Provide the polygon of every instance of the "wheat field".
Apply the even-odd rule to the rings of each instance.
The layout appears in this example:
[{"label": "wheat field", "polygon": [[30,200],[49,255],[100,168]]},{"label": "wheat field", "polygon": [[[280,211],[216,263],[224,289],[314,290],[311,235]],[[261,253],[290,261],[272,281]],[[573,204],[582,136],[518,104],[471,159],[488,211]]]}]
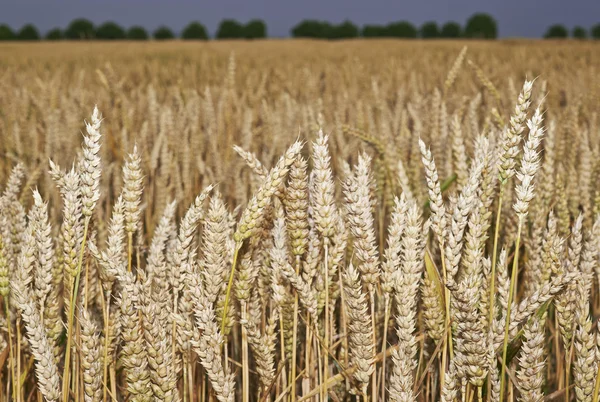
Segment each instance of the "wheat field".
[{"label": "wheat field", "polygon": [[599,401],[600,377],[600,46],[586,41],[408,41],[386,40],[335,42],[270,40],[254,42],[162,43],[88,43],[0,44],[0,299],[0,401],[162,401],[209,402],[392,401],[396,402],[549,401]]}]

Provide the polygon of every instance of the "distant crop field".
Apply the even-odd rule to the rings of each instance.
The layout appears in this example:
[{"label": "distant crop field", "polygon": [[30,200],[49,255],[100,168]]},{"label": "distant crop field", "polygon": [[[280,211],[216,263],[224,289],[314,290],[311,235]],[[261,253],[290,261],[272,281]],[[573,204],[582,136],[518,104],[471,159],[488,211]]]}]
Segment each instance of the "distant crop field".
[{"label": "distant crop field", "polygon": [[600,390],[600,45],[591,41],[441,41],[358,40],[344,41],[270,40],[265,41],[0,43],[0,381],[0,401],[314,401],[597,401]]}]

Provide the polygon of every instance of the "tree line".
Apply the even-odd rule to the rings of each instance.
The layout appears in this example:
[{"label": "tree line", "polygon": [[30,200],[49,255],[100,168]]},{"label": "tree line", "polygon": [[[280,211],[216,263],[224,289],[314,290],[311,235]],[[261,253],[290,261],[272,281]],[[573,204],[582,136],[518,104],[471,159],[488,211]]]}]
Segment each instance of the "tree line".
[{"label": "tree line", "polygon": [[[167,26],[161,26],[149,33],[144,27],[137,25],[125,28],[112,21],[105,22],[97,26],[87,19],[79,18],[74,20],[64,29],[56,28],[52,29],[43,37],[34,25],[28,24],[15,32],[6,24],[0,25],[0,40],[24,40],[28,41],[45,39],[50,40],[136,40],[147,40],[151,38],[158,40],[167,40],[177,38],[195,40],[209,40],[209,34],[204,25],[196,21],[190,22],[181,32],[179,36]],[[224,19],[220,24],[215,35],[216,39],[255,39],[267,37],[266,24],[261,20],[256,19],[244,24],[232,19]]]},{"label": "tree line", "polygon": [[[476,13],[469,18],[463,27],[458,22],[450,21],[440,25],[434,21],[429,21],[417,26],[407,21],[398,21],[383,25],[365,25],[361,27],[347,20],[339,24],[332,24],[326,21],[314,20],[304,20],[293,27],[290,32],[292,37],[335,40],[361,37],[368,38],[417,38],[430,39],[441,38],[468,38],[495,39],[497,35],[497,22],[490,14]],[[178,36],[168,27],[162,26],[151,32],[140,26],[125,28],[112,21],[105,22],[97,26],[87,19],[79,18],[72,21],[65,29],[55,28],[46,33],[43,37],[33,24],[26,24],[15,32],[6,24],[0,25],[0,40],[18,40],[31,41],[44,39],[49,40],[89,40],[93,39],[104,40],[147,40],[151,38],[158,40],[165,40],[179,38],[186,40],[206,40],[211,39],[204,25],[196,21],[189,23]],[[258,39],[267,37],[267,27],[264,21],[257,18],[244,24],[232,19],[224,19],[219,25],[214,37],[216,39]],[[556,24],[548,28],[544,38],[566,38],[570,36],[580,39],[591,37],[600,40],[600,23],[588,30],[580,26],[575,27],[571,32],[563,25]]]},{"label": "tree line", "polygon": [[596,39],[600,39],[600,23],[595,25],[588,30],[581,26],[575,26],[570,32],[564,25],[558,24],[553,25],[549,27],[544,36],[544,38],[549,39],[562,39],[570,37],[577,39],[585,39],[589,37]]}]

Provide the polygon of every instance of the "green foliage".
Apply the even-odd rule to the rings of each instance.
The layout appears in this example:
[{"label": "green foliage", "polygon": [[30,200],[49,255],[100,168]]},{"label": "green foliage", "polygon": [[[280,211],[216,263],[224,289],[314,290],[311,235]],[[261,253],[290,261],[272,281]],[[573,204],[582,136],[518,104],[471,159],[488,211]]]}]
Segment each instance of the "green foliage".
[{"label": "green foliage", "polygon": [[451,21],[444,24],[441,29],[440,36],[444,38],[460,38],[462,35],[462,29],[460,25],[456,22]]},{"label": "green foliage", "polygon": [[[459,23],[452,21],[447,22],[440,27],[435,21],[426,21],[418,29],[409,21],[399,21],[384,25],[368,24],[359,29],[353,22],[346,20],[338,25],[319,20],[303,20],[291,29],[291,35],[296,38],[335,39],[343,39],[359,37],[372,38],[413,38],[420,37],[424,39],[441,38],[462,38],[494,39],[498,36],[496,20],[488,14],[476,13],[469,18],[463,30]],[[114,22],[106,22],[96,28],[90,20],[79,18],[72,21],[64,31],[56,27],[45,34],[45,40],[78,39],[87,39],[116,40],[120,39],[147,40],[150,36],[144,27],[132,26],[127,31]],[[220,39],[255,39],[267,37],[267,28],[264,20],[254,19],[244,25],[233,19],[224,19],[219,25],[215,38]],[[0,40],[39,40],[41,36],[35,25],[29,24],[22,27],[17,33],[9,26],[3,23],[0,27]],[[205,26],[195,21],[188,24],[182,32],[182,39],[208,40],[209,36]],[[572,38],[585,39],[589,36],[594,39],[600,39],[600,22],[588,30],[581,26],[575,26],[571,32]],[[549,27],[543,38],[556,39],[569,37],[569,30],[561,24],[556,24]],[[162,26],[153,33],[153,37],[158,40],[175,39],[173,31],[166,26]]]},{"label": "green foliage", "polygon": [[220,24],[217,30],[216,37],[218,39],[258,39],[267,37],[267,28],[265,23],[263,20],[255,19],[250,21],[245,25],[244,25],[233,19],[225,19]]},{"label": "green foliage", "polygon": [[366,38],[370,38],[385,37],[386,35],[386,29],[384,26],[378,25],[365,25],[362,29],[361,36],[365,37]]},{"label": "green foliage", "polygon": [[250,21],[243,27],[244,35],[245,39],[258,39],[267,37],[267,28],[265,22],[261,20],[255,19]]},{"label": "green foliage", "polygon": [[148,33],[145,28],[144,28],[140,26],[133,26],[128,29],[128,30],[126,34],[127,39],[132,40],[147,40],[149,37]]},{"label": "green foliage", "polygon": [[329,39],[344,39],[355,38],[359,36],[359,29],[355,24],[347,20],[338,25],[332,26],[330,32]]},{"label": "green foliage", "polygon": [[165,26],[162,26],[155,30],[153,34],[154,39],[159,40],[168,40],[176,38],[173,32],[170,28],[169,28]]},{"label": "green foliage", "polygon": [[[293,37],[300,38],[331,39],[346,39],[359,37],[361,33],[359,29],[355,24],[348,20],[343,21],[341,24],[333,25],[325,21],[311,20],[304,20],[292,28],[291,32]],[[366,26],[363,30],[363,36],[366,28],[366,36],[371,37],[375,36],[371,30],[371,28],[376,29],[375,26]]]},{"label": "green foliage", "polygon": [[592,38],[596,39],[600,39],[600,23],[593,26],[590,31],[591,35]]},{"label": "green foliage", "polygon": [[124,29],[116,23],[108,21],[104,23],[97,28],[96,33],[96,38],[103,40],[121,40],[126,38],[126,34]]},{"label": "green foliage", "polygon": [[471,16],[468,20],[465,27],[465,37],[471,38],[484,39],[495,39],[497,36],[497,24],[494,18],[488,14],[482,13],[478,13]]},{"label": "green foliage", "polygon": [[54,28],[47,32],[47,33],[45,37],[46,40],[57,41],[55,40],[60,40],[64,39],[64,35],[62,30],[59,28]]},{"label": "green foliage", "polygon": [[400,38],[416,38],[418,33],[416,27],[411,23],[407,21],[401,21],[395,22],[387,25],[386,30],[386,36]]},{"label": "green foliage", "polygon": [[580,26],[575,26],[572,32],[572,34],[573,38],[580,39],[586,39],[587,37],[587,33],[586,29]]},{"label": "green foliage", "polygon": [[413,24],[407,21],[397,21],[384,26],[378,25],[367,25],[363,27],[362,36],[369,38],[369,37],[376,38],[415,38],[418,36],[419,32]]},{"label": "green foliage", "polygon": [[182,32],[181,39],[188,40],[208,40],[208,35],[205,26],[200,23],[195,21],[187,25]]},{"label": "green foliage", "polygon": [[80,18],[81,19],[76,19],[71,22],[65,31],[65,37],[68,39],[89,39],[94,38],[94,26],[92,22],[86,19]]},{"label": "green foliage", "polygon": [[328,22],[315,20],[305,20],[302,21],[292,28],[291,33],[293,37],[300,38],[329,38],[331,30],[331,26]]},{"label": "green foliage", "polygon": [[563,38],[567,38],[568,36],[568,32],[565,26],[558,24],[556,24],[549,27],[545,35],[544,34],[544,38],[549,39]]},{"label": "green foliage", "polygon": [[428,21],[430,22],[426,22],[421,26],[420,31],[420,37],[425,39],[429,39],[436,38],[440,37],[440,31],[438,25],[435,21]]},{"label": "green foliage", "polygon": [[25,24],[19,31],[17,35],[17,39],[19,40],[28,41],[35,41],[40,40],[40,36],[39,32],[35,26],[31,24]]},{"label": "green foliage", "polygon": [[16,36],[13,30],[8,25],[4,24],[3,24],[1,25],[0,26],[0,41],[13,40],[17,37]]},{"label": "green foliage", "polygon": [[244,26],[237,21],[232,19],[224,19],[220,24],[217,30],[216,37],[218,39],[238,39],[244,37]]}]

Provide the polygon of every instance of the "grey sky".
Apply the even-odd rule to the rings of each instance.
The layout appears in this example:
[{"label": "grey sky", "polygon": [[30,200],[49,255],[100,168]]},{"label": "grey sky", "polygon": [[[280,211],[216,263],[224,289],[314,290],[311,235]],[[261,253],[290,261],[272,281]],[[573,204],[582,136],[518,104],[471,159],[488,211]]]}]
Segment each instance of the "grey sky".
[{"label": "grey sky", "polygon": [[198,20],[205,24],[210,33],[214,33],[220,20],[224,18],[234,18],[244,22],[252,18],[261,18],[266,21],[270,36],[287,36],[291,27],[304,18],[315,18],[338,23],[347,18],[360,25],[371,23],[385,23],[396,20],[408,20],[417,25],[429,20],[434,20],[440,23],[450,20],[454,20],[463,24],[473,12],[488,12],[498,20],[500,37],[541,37],[548,26],[555,23],[563,23],[570,29],[577,24],[589,28],[600,21],[600,1],[594,0],[367,0],[180,0],[0,0],[0,23],[6,23],[16,29],[28,22],[35,23],[43,33],[54,27],[64,27],[75,17],[85,17],[96,23],[112,20],[125,26],[138,24],[152,30],[163,23],[178,32],[191,20]]}]

